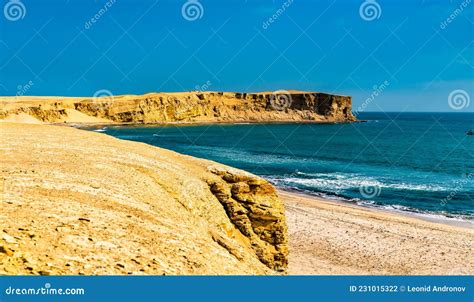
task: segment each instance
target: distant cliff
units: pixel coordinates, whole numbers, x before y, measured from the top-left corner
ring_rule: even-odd
[[[254,93],[202,92],[172,93],[155,93],[137,96],[133,95],[117,96],[109,96],[94,98],[40,97],[6,97],[0,98],[0,119],[13,119],[19,116],[27,116],[39,121],[50,123],[76,122],[92,123],[96,122],[107,123],[161,123],[184,122],[264,122],[287,121],[344,122],[356,120],[351,111],[351,97],[312,92],[285,91],[274,93],[270,92]]]

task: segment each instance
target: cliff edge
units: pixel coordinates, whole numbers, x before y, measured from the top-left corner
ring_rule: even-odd
[[[285,271],[288,264],[287,230],[283,205],[273,187],[266,181],[254,175],[210,161],[199,159],[140,143],[120,140],[106,135],[61,126],[0,123],[1,192],[0,209],[0,275],[37,274],[43,275],[163,274],[272,274]]]
[[[281,91],[279,92],[243,93],[217,92],[157,93],[146,94],[139,96],[132,95],[114,96],[108,94],[102,97],[88,98],[44,97],[0,97],[0,120],[14,121],[19,119],[24,122],[67,123],[129,123],[136,124],[186,122],[270,122],[283,121],[291,122],[302,121],[325,122],[346,122],[356,120],[351,111],[352,102],[350,96],[339,96],[315,92]]]

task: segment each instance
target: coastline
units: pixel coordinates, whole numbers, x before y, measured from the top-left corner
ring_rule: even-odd
[[[34,123],[22,118],[15,120],[0,119],[0,123],[36,124],[41,124],[59,126],[66,126],[81,129],[86,129],[96,127],[134,127],[132,126],[141,127],[149,127],[170,126],[174,125],[178,126],[221,125],[257,124],[341,124],[364,123],[368,120],[343,121],[319,120],[277,120],[279,121],[271,120],[241,120],[225,121],[227,120],[219,121],[181,121],[159,122],[139,123],[141,122],[117,122],[113,123],[109,121],[99,122],[94,121],[76,122],[64,122],[60,123],[54,122],[49,123],[47,122],[40,122]]]
[[[49,273],[54,274],[120,274],[131,273],[154,274],[274,274],[256,259],[249,245],[232,225],[222,206],[214,197],[202,177],[215,181],[217,176],[209,172],[209,164],[223,166],[213,162],[140,143],[117,139],[107,135],[66,127],[4,123],[3,127],[5,175],[5,214],[0,215],[5,234],[0,239],[0,247],[11,254],[4,264],[7,274]],[[474,246],[474,229],[441,221],[429,221],[413,215],[330,200],[293,192],[278,190],[279,199],[272,200],[285,206],[284,218],[288,227],[289,266],[286,274],[297,275],[465,275],[474,274],[474,260],[470,256]],[[175,232],[186,228],[191,245],[179,244],[184,238],[169,237],[167,228]],[[155,231],[143,231],[138,227],[145,222],[148,228],[163,228],[159,243],[149,239],[157,237]],[[72,258],[51,257],[58,253],[67,255],[78,248],[81,254]],[[261,193],[264,203],[275,193],[266,187]],[[53,249],[50,245],[51,228],[55,228],[57,239]],[[113,226],[104,237],[100,228],[106,222]],[[157,251],[166,259],[164,264],[153,258]],[[32,216],[43,218],[26,229]],[[133,231],[141,234],[140,242],[135,242]],[[23,266],[24,259],[31,260],[35,265]],[[44,204],[62,204],[45,209]],[[152,253],[137,253],[144,247]],[[213,260],[206,257],[208,252],[216,256]],[[161,203],[150,202],[160,196]],[[99,258],[90,256],[91,252],[100,254]],[[133,254],[140,256],[121,261]],[[114,207],[103,205],[104,199]],[[195,230],[195,223],[203,226]],[[149,262],[147,267],[143,268],[143,262]],[[168,221],[163,225],[156,220]],[[77,216],[79,210],[85,217]],[[50,258],[43,258],[46,252]]]
[[[410,215],[327,200],[302,194],[279,190],[278,194],[285,204],[289,236],[290,257],[289,262],[289,275],[466,275],[472,275],[474,271],[474,261],[470,256],[474,246],[474,229],[465,226],[429,221]]]
[[[474,220],[468,220],[460,218],[454,218],[435,213],[421,212],[416,212],[404,210],[387,209],[381,206],[376,206],[367,204],[359,204],[338,196],[338,199],[332,199],[329,197],[316,195],[302,191],[295,190],[279,187],[275,185],[275,186],[280,193],[285,194],[294,195],[294,197],[299,197],[305,199],[315,200],[317,202],[322,202],[331,204],[337,206],[339,205],[351,208],[364,210],[395,215],[400,215],[409,218],[420,220],[427,222],[449,225],[450,226],[465,228],[470,229],[474,229]]]
[[[238,122],[307,121],[336,122],[353,121],[357,120],[352,113],[352,100],[350,96],[344,96],[315,92],[306,92],[289,90],[275,94],[270,92],[253,93],[196,91],[173,93],[152,93],[141,95],[126,95],[114,96],[109,92],[101,97],[79,98],[44,97],[27,96],[21,97],[0,97],[0,118],[12,121],[26,121],[34,123],[45,122],[51,124],[63,123],[114,124],[150,124],[196,122],[216,123],[227,122]],[[277,102],[277,98],[284,100],[281,104]]]
[[[176,121],[172,122],[140,123],[133,122],[127,123],[126,122],[116,123],[52,123],[52,125],[65,125],[80,128],[87,128],[96,126],[100,127],[115,126],[122,127],[120,126],[128,127],[126,126],[147,127],[154,127],[174,125],[184,126],[193,125],[219,125],[226,124],[230,125],[249,124],[340,124],[363,123],[367,122],[366,120],[346,121],[340,121],[308,120],[281,120],[277,121],[273,120],[236,120],[234,121]]]

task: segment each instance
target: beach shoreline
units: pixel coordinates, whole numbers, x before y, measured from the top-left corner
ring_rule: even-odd
[[[383,213],[391,215],[402,216],[411,219],[420,220],[426,222],[442,224],[457,227],[470,229],[474,229],[474,221],[460,218],[452,218],[445,216],[442,214],[418,212],[415,212],[403,210],[397,210],[387,209],[380,206],[374,206],[356,203],[346,199],[340,198],[336,199],[332,199],[328,197],[316,195],[296,190],[293,190],[279,187],[275,185],[278,191],[283,195],[290,195],[296,198],[310,199],[316,202],[327,203],[336,206],[346,207],[363,210],[372,211],[376,213]]]
[[[64,127],[4,123],[2,127],[4,144],[4,212],[1,217],[5,235],[0,240],[0,244],[9,254],[3,265],[9,274],[27,273],[76,274],[144,273],[155,274],[160,271],[170,274],[265,274],[272,273],[258,261],[247,243],[243,244],[229,217],[201,177],[216,179],[208,167],[220,164],[140,143],[118,139],[106,135]],[[458,225],[441,220],[430,221],[414,215],[331,200],[278,189],[278,197],[272,201],[286,207],[281,212],[288,228],[288,268],[285,273],[292,275],[474,275],[474,260],[471,256],[474,246],[474,228]],[[145,221],[150,228],[157,229],[157,217],[166,220],[194,219],[202,225],[202,229],[194,230],[195,224],[165,223],[159,243],[148,239],[156,237],[156,230],[139,238],[144,242],[131,242],[136,228]],[[185,244],[183,258],[175,257],[175,250],[170,250],[170,242],[179,243],[183,238],[167,238],[183,228],[195,236],[189,241],[201,243],[190,250]],[[27,271],[20,257],[35,257],[38,264],[34,271]],[[101,226],[106,221],[120,224],[104,235]],[[157,265],[153,257],[159,253],[166,256],[169,263]],[[69,262],[59,254],[75,254],[80,266]],[[124,264],[122,257],[138,252],[141,261],[131,260]],[[230,259],[240,266],[228,266],[224,272],[219,263]],[[207,259],[207,247],[215,247],[216,260]],[[49,244],[51,228],[57,241],[53,249]],[[104,250],[104,245],[122,247],[114,253]],[[90,258],[90,251],[100,251],[102,259]],[[263,200],[276,196],[262,189]],[[114,207],[105,209],[103,199],[114,203]],[[52,206],[45,209],[43,204],[61,203],[61,207]],[[232,232],[227,234],[220,229],[223,224]],[[151,251],[148,255],[138,251],[144,247]],[[31,222],[33,217],[42,217],[43,221]],[[150,261],[148,268],[141,267],[145,261]],[[77,216],[78,205],[83,216]],[[197,259],[188,262],[190,254]],[[160,195],[160,202],[151,202]],[[136,215],[141,217],[140,221],[134,221]],[[43,259],[46,251],[50,258]],[[197,270],[193,263],[200,263]]]
[[[286,207],[286,213],[289,235],[290,256],[288,274],[293,275],[472,275],[474,271],[474,262],[469,256],[474,248],[474,229],[469,227],[425,220],[411,215],[343,203],[286,191],[279,190],[278,192]]]

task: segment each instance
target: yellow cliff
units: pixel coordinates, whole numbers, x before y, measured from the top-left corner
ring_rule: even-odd
[[[27,122],[66,123],[127,123],[134,124],[188,122],[270,122],[346,122],[355,120],[351,110],[351,97],[312,92],[288,91],[282,91],[275,93],[268,92],[254,93],[202,92],[167,93],[153,93],[142,95],[129,95],[115,96],[109,95],[93,98],[50,97],[0,97],[0,120]]]

